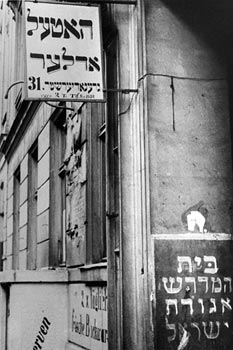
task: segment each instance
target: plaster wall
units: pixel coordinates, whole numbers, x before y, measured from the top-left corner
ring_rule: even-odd
[[[231,233],[232,197],[232,165],[229,104],[228,100],[229,92],[226,70],[227,63],[224,40],[220,41],[220,35],[210,30],[214,20],[205,14],[205,23],[200,9],[200,20],[198,25],[197,6],[193,5],[193,16],[191,16],[190,7],[178,2],[177,10],[159,1],[146,1],[146,43],[147,55],[146,70],[143,77],[148,95],[147,112],[148,117],[150,180],[151,230],[152,234],[183,232],[187,231],[187,226],[182,220],[182,214],[191,207],[201,201],[208,212],[208,231]],[[222,33],[224,39],[223,27],[218,28]]]
[[[5,269],[11,269],[12,251],[13,221],[13,175],[18,166],[20,166],[21,179],[20,180],[20,233],[19,256],[19,269],[26,269],[27,251],[27,238],[28,216],[28,151],[38,137],[38,195],[37,214],[38,218],[37,229],[37,268],[48,266],[48,247],[49,237],[48,222],[49,218],[48,214],[49,208],[49,144],[50,140],[49,135],[49,119],[53,109],[44,104],[38,108],[34,117],[28,126],[25,134],[21,135],[21,139],[8,162],[7,204],[7,238],[5,242],[4,253],[9,262],[5,262]]]
[[[10,295],[9,306],[11,311],[8,320],[8,350],[31,348],[29,349],[59,349],[64,349],[67,338],[67,286],[64,284],[37,284],[29,283],[27,284],[13,284],[10,288]]]

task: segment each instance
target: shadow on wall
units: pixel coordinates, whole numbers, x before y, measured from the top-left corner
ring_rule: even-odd
[[[233,5],[232,1],[226,0],[162,0],[162,4],[163,2],[177,18],[178,17],[190,27],[193,32],[197,35],[216,51],[217,54],[223,56],[231,56],[233,50],[231,45],[233,37]]]

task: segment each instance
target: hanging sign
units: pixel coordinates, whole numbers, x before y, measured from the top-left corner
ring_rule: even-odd
[[[103,78],[102,47],[100,19],[100,11],[99,6],[86,6],[74,4],[60,3],[47,3],[33,2],[26,0],[24,9],[26,48],[26,66],[25,89],[25,99],[32,100],[94,101],[103,101]]]

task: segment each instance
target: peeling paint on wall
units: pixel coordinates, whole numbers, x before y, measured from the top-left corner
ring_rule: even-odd
[[[186,228],[191,232],[195,232],[206,233],[211,231],[209,221],[207,220],[208,216],[208,211],[206,207],[204,207],[204,203],[203,201],[199,201],[198,203],[192,206],[188,209],[182,214],[181,219]]]
[[[67,237],[68,261],[68,265],[79,265],[85,263],[85,258],[86,250],[85,252],[86,229],[86,192],[87,170],[86,164],[87,162],[87,147],[86,140],[82,138],[82,128],[83,124],[82,115],[78,112],[67,117],[67,139],[65,157],[64,162],[66,166],[67,192],[67,231],[66,229]]]

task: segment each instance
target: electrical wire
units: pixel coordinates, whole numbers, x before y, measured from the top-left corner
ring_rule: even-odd
[[[175,79],[184,80],[202,81],[223,81],[227,79],[222,77],[220,78],[201,78],[189,77],[185,77],[173,75],[158,73],[146,73],[138,79],[138,82],[142,81],[144,79],[148,76],[166,77]]]
[[[158,73],[146,73],[138,79],[138,83],[145,79],[148,75],[149,76],[166,77],[171,79],[171,86],[173,93],[173,104],[174,102],[174,79],[181,80],[200,81],[223,81],[227,79],[223,77],[217,78],[205,78],[189,77],[179,76],[166,74]],[[132,97],[128,106],[125,110],[119,113],[118,116],[124,115],[125,114],[129,111],[132,104],[134,98],[138,91],[137,91],[133,93]],[[173,118],[173,129],[175,129],[174,119],[174,115]]]

